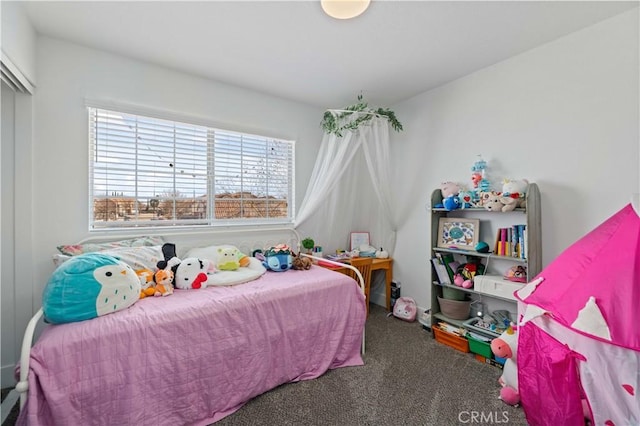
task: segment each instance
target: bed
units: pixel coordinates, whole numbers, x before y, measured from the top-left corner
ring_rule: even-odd
[[[46,327],[32,348],[30,334],[39,318],[36,313],[25,334],[18,389],[26,392],[17,424],[48,425],[134,424],[139,425],[201,425],[213,423],[237,410],[250,399],[284,383],[313,379],[334,368],[362,365],[366,311],[363,285],[345,275],[314,265],[310,270],[278,272],[267,272],[259,278],[239,285],[210,287],[202,290],[176,290],[172,296],[139,300],[127,309],[90,320]]]

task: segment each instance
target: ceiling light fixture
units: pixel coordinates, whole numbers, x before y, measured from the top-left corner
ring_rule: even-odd
[[[350,19],[361,15],[368,7],[370,3],[370,0],[321,0],[321,5],[325,13],[336,19]]]

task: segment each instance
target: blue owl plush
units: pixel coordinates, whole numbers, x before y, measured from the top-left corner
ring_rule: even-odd
[[[131,267],[112,256],[99,253],[88,253],[72,257],[56,269],[49,280],[44,290],[42,304],[45,320],[50,323],[57,324],[81,321],[97,317],[127,308],[138,300],[141,288],[140,280]]]

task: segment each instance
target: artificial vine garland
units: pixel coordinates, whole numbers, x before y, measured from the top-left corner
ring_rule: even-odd
[[[385,116],[389,121],[393,129],[399,132],[403,130],[402,124],[397,119],[394,112],[387,108],[381,108],[375,109],[369,108],[367,102],[362,101],[362,95],[358,95],[358,103],[344,108],[344,112],[337,114],[331,111],[325,111],[321,125],[324,131],[329,134],[333,133],[342,138],[343,130],[348,130],[355,131],[360,125],[369,121],[375,116]],[[344,118],[356,112],[363,112],[368,113],[362,115],[346,124],[340,125]]]

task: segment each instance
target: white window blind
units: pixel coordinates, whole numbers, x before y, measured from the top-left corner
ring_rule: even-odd
[[[257,225],[262,224],[289,223],[293,221],[294,142],[156,118],[90,107],[89,112],[90,146],[90,228],[96,229],[149,226],[208,226],[238,224]]]

